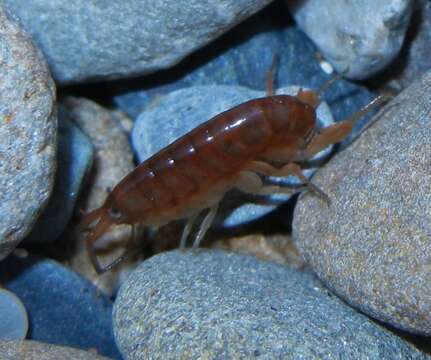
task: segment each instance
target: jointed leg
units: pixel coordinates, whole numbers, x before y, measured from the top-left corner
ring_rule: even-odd
[[[189,235],[194,222],[196,219],[197,215],[195,215],[188,219],[186,224],[184,227],[180,242],[180,249],[184,249],[186,245],[187,239]]]
[[[277,168],[269,164],[262,161],[252,161],[247,167],[247,169],[260,174],[267,176],[283,177],[293,175],[299,178],[307,187],[307,188],[315,193],[325,200],[329,206],[330,202],[329,197],[319,188],[307,179],[302,172],[302,170],[298,164],[294,163],[289,163],[280,168]]]
[[[210,227],[212,223],[217,212],[218,206],[218,204],[217,204],[212,207],[211,207],[209,211],[202,222],[193,244],[193,248],[198,248],[201,241]]]

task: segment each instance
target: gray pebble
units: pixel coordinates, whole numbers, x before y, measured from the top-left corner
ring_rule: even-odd
[[[398,54],[404,39],[405,33],[409,23],[412,9],[412,0],[396,0],[384,1],[362,0],[357,1],[335,0],[287,0],[286,3],[291,10],[297,23],[315,43],[321,52],[339,72],[352,79],[365,79],[386,67]]]
[[[101,356],[89,351],[86,351],[73,348],[28,340],[24,341],[0,341],[0,352],[2,360],[60,360],[109,360],[109,358]]]
[[[212,85],[214,86],[196,86],[177,90],[155,101],[144,110],[136,121],[132,133],[132,143],[140,161],[145,160],[178,138],[212,117],[234,106],[251,99],[265,96],[265,93],[238,86]],[[217,223],[227,227],[240,225],[247,222],[255,220],[271,211],[282,202],[287,200],[292,196],[288,194],[272,195],[265,198],[248,195],[232,191],[222,202],[222,207],[218,213]],[[318,116],[322,126],[328,126],[334,122],[328,106],[323,102],[318,109]],[[294,177],[286,178],[273,178],[274,182],[284,185],[298,185],[299,181]],[[282,88],[277,92],[292,95],[297,93],[298,87],[294,87]],[[328,155],[329,148],[317,155],[317,158],[321,159]],[[305,176],[310,176],[316,169],[315,168],[304,170]]]
[[[218,359],[323,359],[425,359],[426,355],[420,353],[407,343],[350,308],[322,287],[313,275],[247,256],[219,251],[203,251],[187,252],[176,251],[155,256],[139,266],[122,286],[115,303],[113,313],[116,341],[125,359],[195,359],[199,358]]]
[[[6,7],[19,16],[24,27],[33,37],[46,56],[56,80],[62,84],[87,80],[128,77],[152,72],[169,67],[177,63],[190,53],[208,43],[269,3],[271,0],[225,0],[221,1],[199,0],[183,1],[171,0],[155,1],[149,0],[109,1],[90,2],[86,0],[67,1],[63,0],[40,0],[28,2],[27,0],[2,0]]]
[[[313,178],[313,182],[329,195],[332,203],[329,208],[316,198],[304,195],[295,210],[293,226],[294,236],[299,250],[325,284],[351,304],[365,313],[399,328],[425,335],[431,335],[431,128],[430,124],[431,104],[431,71],[415,83],[396,98],[382,114],[380,119],[350,147],[336,156]]]
[[[57,163],[57,168],[54,189],[45,211],[36,223],[33,229],[25,241],[34,242],[48,242],[56,240],[64,230],[70,219],[85,176],[91,166],[93,154],[93,149],[91,144],[87,137],[68,119],[68,115],[59,108],[58,144]]]
[[[56,137],[57,118],[54,106],[55,96],[55,87],[45,63],[40,54],[33,45],[30,39],[0,7],[0,140],[0,260],[8,255],[13,249],[28,233],[45,206],[51,193],[55,169]]]
[[[28,317],[26,309],[20,299],[13,293],[5,289],[0,289],[0,341],[9,340],[21,340],[26,337],[28,329]]]

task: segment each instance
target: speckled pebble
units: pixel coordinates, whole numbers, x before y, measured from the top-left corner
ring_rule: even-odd
[[[44,212],[36,223],[32,231],[26,239],[26,242],[48,242],[56,240],[64,230],[70,219],[83,182],[88,171],[92,164],[93,150],[92,145],[86,136],[68,119],[68,115],[59,108],[57,168],[54,187],[52,195]]]
[[[271,0],[220,0],[215,2],[210,0],[189,0],[185,1],[169,0],[158,1],[144,0],[113,1],[108,3],[83,0],[66,1],[62,0],[41,0],[37,1],[17,0],[2,0],[5,6],[19,17],[24,27],[33,37],[46,56],[56,80],[61,83],[100,79],[128,77],[152,72],[169,67],[177,63],[190,53],[208,43],[269,3]]]
[[[28,329],[28,317],[26,309],[19,298],[13,293],[5,289],[0,288],[0,341],[9,340],[21,340],[26,337]]]
[[[132,143],[140,161],[147,159],[158,151],[197,126],[223,111],[248,100],[264,96],[264,92],[251,90],[247,88],[236,86],[215,86],[199,86],[181,89],[173,92],[161,98],[148,107],[138,118],[132,132]],[[290,194],[279,194],[270,196],[265,199],[234,191],[222,201],[216,222],[225,226],[236,226],[255,220],[273,210],[275,206],[290,198]],[[327,105],[323,102],[318,109],[318,116],[323,126],[327,126],[334,121]],[[275,182],[285,185],[292,184],[299,184],[298,180],[292,176],[288,178],[273,178]],[[280,89],[277,93],[292,94],[297,94],[298,87],[293,87]],[[329,148],[316,156],[321,159],[328,155]],[[308,169],[303,172],[309,177],[316,169]]]
[[[346,305],[322,287],[317,279],[309,273],[287,268],[274,263],[258,260],[252,257],[219,251],[203,250],[191,252],[176,251],[155,256],[139,266],[122,286],[115,303],[113,313],[116,341],[126,360],[199,358],[218,359],[256,358],[271,359],[423,359],[428,358],[401,339],[376,324]]]
[[[339,72],[352,79],[365,79],[386,67],[399,53],[409,22],[412,10],[412,0],[389,0],[385,1],[363,0],[356,1],[336,0],[285,0],[298,24],[315,43],[323,55]]]
[[[7,256],[28,233],[47,203],[52,190],[55,169],[56,137],[57,118],[54,106],[55,96],[55,87],[44,60],[27,35],[5,12],[1,6],[0,8],[0,124],[0,260]]]
[[[91,351],[78,350],[74,348],[39,342],[37,341],[26,340],[24,341],[0,341],[0,352],[2,360],[71,360],[109,360],[109,358],[98,355]]]
[[[393,100],[379,120],[350,147],[337,155],[313,178],[313,182],[329,195],[332,202],[330,208],[314,197],[304,195],[295,210],[293,228],[296,244],[306,260],[326,285],[352,305],[365,313],[399,328],[425,335],[431,335],[431,132],[431,71]]]
[[[127,135],[117,122],[118,114],[113,115],[110,111],[90,100],[84,98],[68,97],[62,101],[61,109],[66,112],[73,122],[78,125],[91,141],[95,150],[93,168],[86,185],[86,191],[81,198],[79,206],[81,210],[86,212],[102,205],[109,191],[128,173],[134,169],[133,155]],[[96,274],[89,260],[84,240],[86,234],[78,231],[75,237],[77,244],[76,253],[71,260],[71,267],[76,271],[90,280],[103,292],[110,295],[118,288],[120,280],[127,274],[127,270],[130,265],[127,261],[113,270],[102,275]],[[101,241],[108,244],[116,243],[118,246],[100,255],[100,261],[104,264],[111,262],[124,250],[124,243],[130,239],[131,227],[123,227],[113,227]]]

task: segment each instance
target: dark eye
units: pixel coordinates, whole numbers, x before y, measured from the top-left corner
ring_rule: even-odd
[[[117,220],[122,218],[123,214],[122,213],[118,208],[112,207],[109,210],[109,216],[112,218]]]

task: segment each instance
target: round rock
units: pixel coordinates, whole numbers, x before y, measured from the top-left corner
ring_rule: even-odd
[[[42,0],[34,2],[23,0],[2,0],[6,7],[18,15],[24,27],[33,37],[46,56],[56,80],[62,83],[67,83],[88,80],[124,77],[148,73],[169,67],[177,63],[187,55],[208,43],[269,3],[271,0],[221,0],[216,2],[209,0],[178,1],[174,0],[157,1],[149,0],[134,0],[105,3],[92,3],[85,0],[68,1],[62,0]]]
[[[145,160],[183,135],[214,116],[228,109],[251,99],[265,96],[264,92],[237,86],[198,86],[177,90],[163,97],[149,106],[138,118],[132,132],[132,143],[140,161]],[[218,213],[217,223],[227,227],[240,225],[258,218],[268,213],[282,202],[290,198],[291,194],[280,194],[263,197],[250,196],[233,190],[222,202],[222,206]],[[328,106],[323,102],[317,110],[320,126],[328,126],[334,122]],[[295,176],[286,178],[272,178],[273,182],[286,186],[299,184],[299,180]],[[288,88],[281,88],[277,93],[295,95],[299,87],[292,86]],[[328,155],[330,148],[329,148],[316,155],[316,159],[321,159]],[[305,176],[309,176],[317,169],[313,168],[304,170]]]
[[[364,0],[356,1],[334,0],[319,0],[293,1],[289,0],[285,2],[291,10],[297,23],[315,43],[323,55],[333,64],[337,71],[352,79],[365,79],[386,67],[399,53],[409,22],[412,9],[412,0],[398,0],[382,1]]]
[[[120,289],[113,312],[116,341],[125,359],[132,360],[151,358],[156,359],[203,358],[213,359],[236,358],[293,359],[350,358],[390,359],[399,358],[426,359],[426,357],[404,341],[350,308],[322,287],[313,275],[247,256],[209,250],[188,252],[176,251],[155,256],[139,266]]]
[[[57,168],[54,188],[45,211],[37,221],[31,232],[25,241],[38,242],[48,242],[56,240],[64,230],[72,215],[73,210],[86,174],[91,166],[93,154],[93,148],[87,137],[68,118],[67,114],[59,108]]]
[[[57,116],[54,108],[55,94],[55,87],[45,63],[40,54],[33,45],[30,39],[0,7],[0,36],[2,45],[0,49],[0,201],[0,260],[7,256],[20,241],[28,234],[37,218],[45,206],[52,190],[55,165]]]
[[[25,338],[28,330],[28,316],[25,307],[19,298],[13,293],[5,289],[0,289],[0,316],[1,320],[0,325],[0,340],[21,340]]]
[[[330,207],[315,197],[304,194],[295,210],[293,225],[293,233],[297,246],[307,261],[326,285],[352,305],[372,316],[396,327],[420,334],[431,335],[431,124],[430,120],[431,106],[431,71],[396,98],[381,114],[381,118],[350,147],[336,156],[313,178],[313,182],[328,195],[332,202]]]
[[[2,356],[2,360],[38,360],[42,359],[47,360],[109,360],[109,358],[98,355],[92,352],[77,349],[69,347],[60,346],[36,341],[27,340],[23,341],[0,341],[0,352]]]

